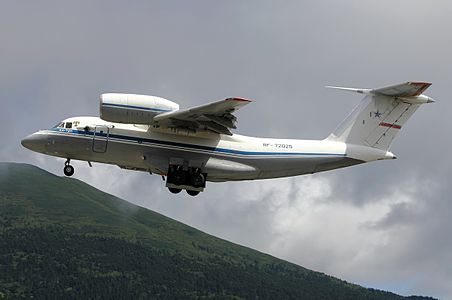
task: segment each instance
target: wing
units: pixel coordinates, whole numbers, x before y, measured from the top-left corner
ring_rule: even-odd
[[[418,82],[407,82],[400,84],[391,86],[378,89],[372,89],[370,93],[383,95],[388,96],[394,96],[405,97],[418,96],[422,94],[432,83]]]
[[[232,114],[237,110],[251,102],[251,100],[240,98],[229,98],[224,100],[219,101],[196,107],[169,112],[160,114],[154,117],[154,122],[160,126],[174,128],[182,128],[196,130],[203,129],[220,134],[232,135],[230,129],[235,129],[236,127],[237,118]]]

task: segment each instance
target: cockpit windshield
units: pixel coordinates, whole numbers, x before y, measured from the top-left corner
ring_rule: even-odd
[[[59,122],[61,123],[56,124],[53,128],[64,128],[64,122]]]

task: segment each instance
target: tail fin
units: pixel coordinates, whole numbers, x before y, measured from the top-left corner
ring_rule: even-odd
[[[433,99],[422,94],[432,83],[414,82],[409,82],[401,84],[378,89],[359,89],[335,87],[328,87],[331,88],[340,89],[365,94],[367,95],[352,112],[335,130],[327,139],[345,142],[350,144],[363,145],[376,148],[383,150],[388,150],[393,140],[402,127],[421,104],[433,102]]]

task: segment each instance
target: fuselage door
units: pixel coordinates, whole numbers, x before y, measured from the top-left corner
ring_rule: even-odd
[[[109,136],[109,127],[108,127],[104,125],[97,125],[99,126],[95,126],[94,134],[93,136],[92,151],[98,153],[105,153],[107,149],[108,140]]]

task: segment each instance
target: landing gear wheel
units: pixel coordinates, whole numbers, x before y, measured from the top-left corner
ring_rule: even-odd
[[[64,167],[63,171],[66,176],[72,176],[74,174],[74,170],[73,166],[72,166],[68,164]]]
[[[191,196],[197,196],[200,192],[199,191],[187,190],[185,191]]]
[[[176,188],[172,188],[170,187],[168,188],[171,193],[175,194],[180,193],[182,189]]]
[[[192,175],[190,179],[191,181],[192,186],[197,187],[203,187],[205,182],[205,178],[203,174],[199,173],[196,173]]]

